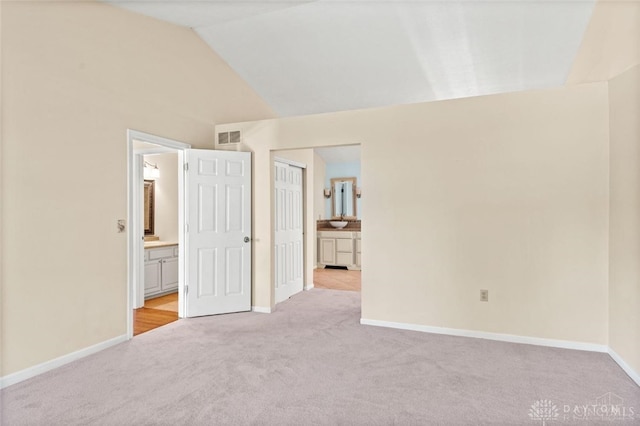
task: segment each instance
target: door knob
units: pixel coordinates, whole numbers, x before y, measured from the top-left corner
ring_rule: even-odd
[[[246,236],[244,238],[244,242],[246,243],[250,242],[251,238],[250,240],[250,237]]]

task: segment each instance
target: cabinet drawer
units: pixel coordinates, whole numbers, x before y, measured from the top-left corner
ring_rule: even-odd
[[[336,248],[338,252],[347,252],[352,253],[353,251],[353,240],[351,239],[336,239]]]
[[[322,231],[318,232],[318,237],[327,238],[334,238],[349,239],[353,238],[353,234],[352,232],[342,231]]]
[[[165,248],[161,248],[149,250],[149,260],[162,259],[160,258],[173,257],[174,255],[174,247],[167,247]]]
[[[350,253],[344,253],[338,252],[336,255],[338,265],[352,265],[353,263],[353,253],[349,252]]]
[[[174,257],[178,257],[179,255],[179,249],[178,247],[174,247],[173,251],[173,255]]]

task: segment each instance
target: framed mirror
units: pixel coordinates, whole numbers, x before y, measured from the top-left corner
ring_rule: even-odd
[[[357,215],[356,205],[356,189],[357,179],[354,177],[346,177],[342,178],[331,178],[332,202],[332,219],[356,219]]]
[[[155,208],[154,204],[155,192],[155,180],[144,180],[143,206],[144,224],[144,235],[154,235],[154,214]]]

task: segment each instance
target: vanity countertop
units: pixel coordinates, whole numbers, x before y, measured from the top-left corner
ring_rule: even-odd
[[[162,247],[175,246],[179,244],[177,242],[167,241],[147,241],[143,244],[145,249],[152,248],[158,248]]]
[[[343,228],[323,227],[319,228],[317,228],[317,232],[329,231],[348,232],[361,232],[361,228],[351,228],[347,227]]]

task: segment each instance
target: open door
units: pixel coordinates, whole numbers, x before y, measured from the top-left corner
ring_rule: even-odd
[[[302,169],[282,162],[274,161],[275,179],[274,183],[275,193],[275,245],[274,249],[275,271],[275,302],[279,303],[298,293],[303,290],[303,188]]]
[[[185,317],[191,317],[245,311],[251,311],[251,153],[245,152],[203,150],[185,149],[186,168],[185,177],[185,268]]]

